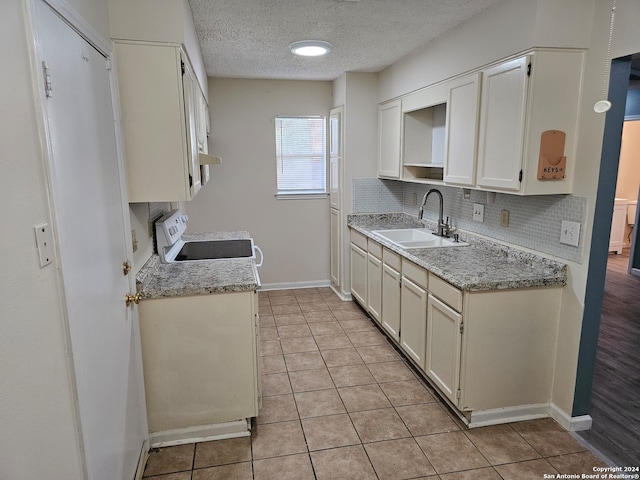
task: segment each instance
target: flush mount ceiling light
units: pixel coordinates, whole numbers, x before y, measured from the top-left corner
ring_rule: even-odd
[[[290,45],[290,49],[293,54],[301,56],[310,56],[312,57],[325,55],[330,52],[332,46],[329,42],[318,40],[308,40],[304,41],[299,41],[295,42]]]

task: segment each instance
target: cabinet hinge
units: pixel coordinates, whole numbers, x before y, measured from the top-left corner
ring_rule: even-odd
[[[111,71],[112,69],[112,63],[110,58],[107,58],[106,61],[106,69],[107,71]]]
[[[461,323],[459,329],[460,333],[462,334],[464,330],[464,325],[465,324]]]
[[[523,176],[523,170],[521,169],[519,173],[519,182],[522,182]]]
[[[46,61],[42,61],[43,75],[44,85],[46,98],[51,98],[52,96],[52,92],[51,77],[50,70]]]
[[[531,75],[532,67],[532,63],[530,62],[528,63],[527,72],[527,76],[530,77]]]
[[[459,400],[461,397],[461,390],[459,389],[457,389],[456,396],[457,399]]]
[[[184,75],[186,71],[185,65],[184,61],[181,61],[181,69],[182,75]]]
[[[192,187],[193,187],[193,177],[190,173],[189,175],[189,186]]]

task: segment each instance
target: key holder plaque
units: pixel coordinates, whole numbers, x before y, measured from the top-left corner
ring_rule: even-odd
[[[546,130],[541,135],[538,171],[537,180],[563,180],[566,176],[566,157],[564,154],[564,150],[566,135],[564,132],[556,130]]]

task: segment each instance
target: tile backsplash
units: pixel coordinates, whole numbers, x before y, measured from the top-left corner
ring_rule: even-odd
[[[353,213],[396,212],[403,212],[417,215],[423,196],[433,186],[442,192],[444,200],[444,216],[450,216],[453,226],[468,231],[579,263],[583,261],[583,233],[581,230],[578,248],[559,243],[561,224],[562,220],[578,222],[584,227],[586,213],[587,199],[571,195],[521,196],[497,193],[495,201],[490,203],[486,192],[471,190],[469,199],[464,199],[462,188],[439,185],[429,185],[373,178],[353,179]],[[438,203],[437,196],[430,196],[424,209],[424,218],[437,220]],[[474,202],[484,205],[484,222],[480,223],[472,220]],[[500,223],[502,210],[509,210],[509,227],[502,227]]]

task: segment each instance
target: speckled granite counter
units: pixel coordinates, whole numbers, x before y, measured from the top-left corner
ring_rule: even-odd
[[[565,264],[533,254],[488,241],[472,235],[461,233],[460,239],[471,244],[466,246],[417,249],[405,250],[372,232],[376,230],[407,228],[428,228],[435,229],[433,222],[419,221],[414,217],[406,214],[364,214],[348,216],[348,225],[352,228],[445,280],[460,289],[467,291],[477,291],[548,286],[562,286],[566,284],[567,268]]]
[[[152,255],[136,276],[137,290],[141,295],[143,299],[177,296],[184,296],[255,290],[259,285],[254,259],[242,258],[181,262],[166,264],[161,262],[158,255]],[[243,231],[229,232],[199,233],[182,235],[185,241],[195,241],[237,239],[250,238],[250,233]]]

